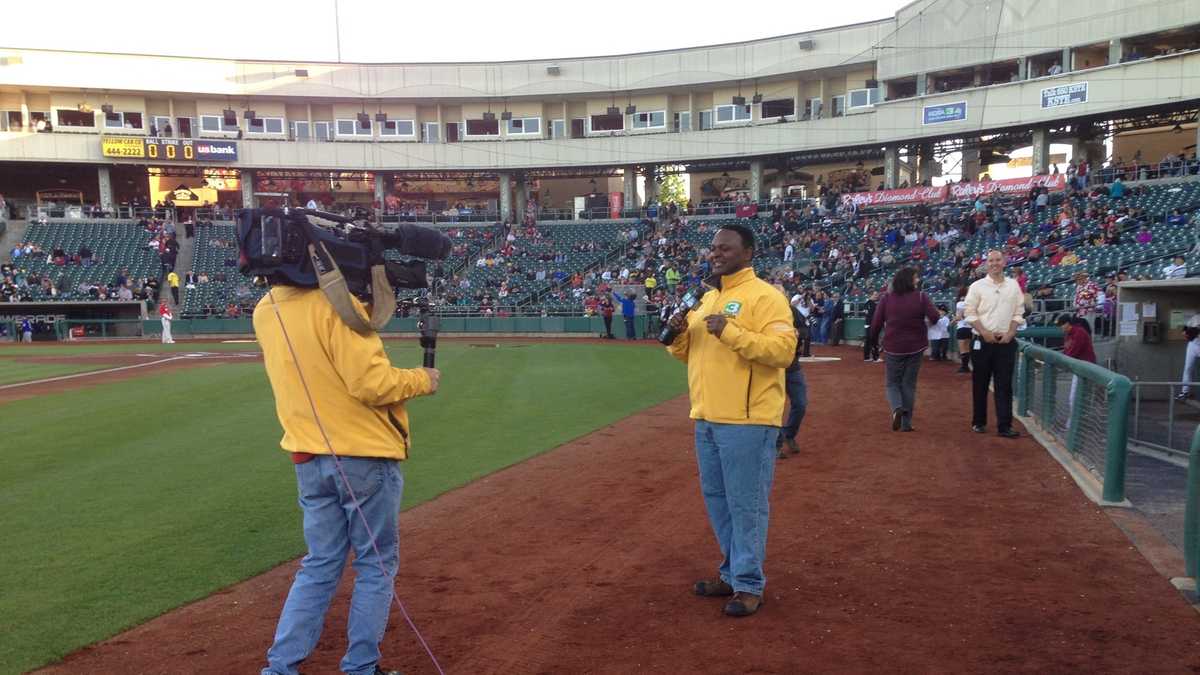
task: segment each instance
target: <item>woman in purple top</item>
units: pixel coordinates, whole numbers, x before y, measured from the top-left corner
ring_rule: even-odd
[[[924,353],[928,345],[926,320],[931,324],[938,322],[939,314],[927,295],[917,290],[918,279],[916,270],[911,267],[902,267],[893,278],[890,291],[881,297],[871,322],[870,337],[877,340],[880,332],[884,331],[882,346],[885,353],[885,393],[892,411],[892,430],[911,432],[917,378]]]

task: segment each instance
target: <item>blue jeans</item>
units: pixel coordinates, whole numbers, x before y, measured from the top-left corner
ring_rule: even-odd
[[[404,480],[396,460],[346,457],[339,458],[383,559],[378,556],[354,502],[330,455],[320,455],[309,461],[295,466],[307,551],[284,605],[271,648],[267,651],[268,665],[261,675],[297,675],[297,666],[313,652],[321,633],[326,612],[335,592],[351,547],[354,552],[355,581],[348,621],[348,648],[339,668],[348,675],[372,674],[380,657],[379,644],[386,630],[399,558],[398,518]]]
[[[785,386],[789,404],[789,410],[786,422],[779,436],[779,442],[789,439],[794,439],[805,415],[807,404],[807,386],[805,377],[802,370],[798,368],[794,371],[788,371],[786,375]]]
[[[635,328],[635,318],[632,316],[623,316],[626,332],[626,338],[633,341],[636,337]]]
[[[722,424],[696,420],[695,442],[702,492],[709,518],[723,557],[719,570],[720,578],[736,590],[762,596],[766,580],[763,572],[769,517],[769,495],[773,480],[776,453],[775,444],[779,431],[776,426]]]

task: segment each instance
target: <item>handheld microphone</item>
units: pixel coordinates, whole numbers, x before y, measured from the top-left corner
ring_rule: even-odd
[[[668,320],[660,333],[659,338],[660,343],[668,346],[672,344],[680,332],[672,328],[671,323],[679,316],[684,315],[693,310],[699,305],[700,299],[696,292],[696,289],[691,289],[681,298],[679,307]]]

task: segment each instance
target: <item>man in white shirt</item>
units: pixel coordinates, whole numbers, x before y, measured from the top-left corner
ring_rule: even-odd
[[[1175,256],[1173,263],[1163,268],[1163,273],[1164,279],[1181,279],[1187,277],[1187,267],[1184,256]]]
[[[973,412],[972,431],[983,434],[986,429],[989,384],[994,384],[998,436],[1009,438],[1019,437],[1019,433],[1012,428],[1012,384],[1017,352],[1016,332],[1024,323],[1024,298],[1017,281],[1005,276],[1005,256],[1000,250],[991,250],[986,257],[987,275],[971,285],[965,299],[965,320],[972,325]]]

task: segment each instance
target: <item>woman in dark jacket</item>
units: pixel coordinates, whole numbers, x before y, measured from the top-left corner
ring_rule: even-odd
[[[892,430],[911,431],[917,379],[923,356],[928,344],[926,321],[936,323],[940,315],[927,295],[917,290],[917,271],[911,267],[902,267],[893,277],[890,291],[882,296],[872,318],[868,339],[877,340],[882,329],[884,334],[882,344],[885,355],[885,392],[892,411]]]

